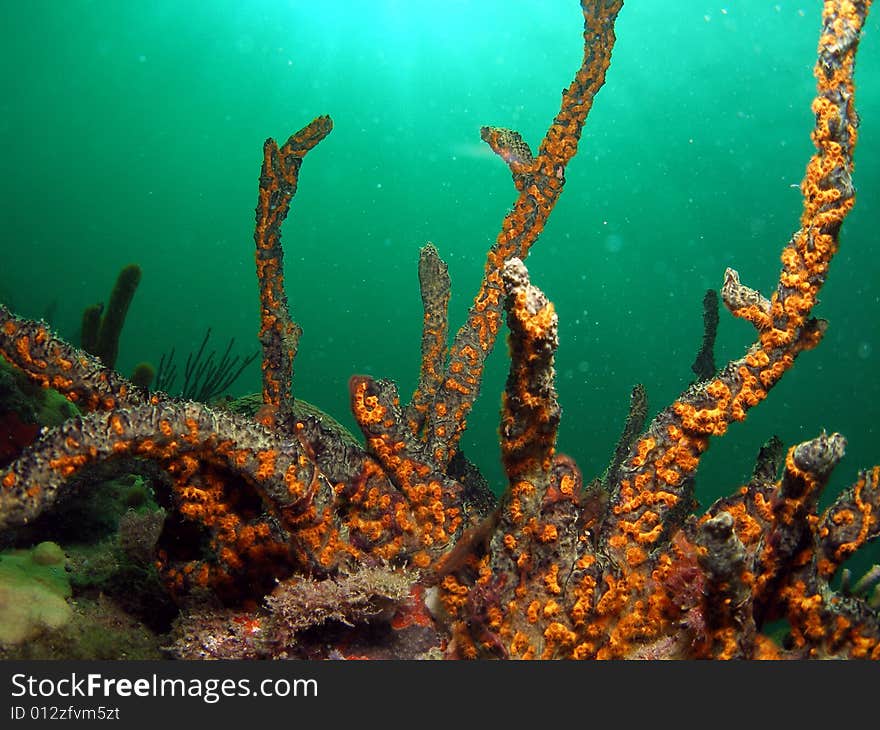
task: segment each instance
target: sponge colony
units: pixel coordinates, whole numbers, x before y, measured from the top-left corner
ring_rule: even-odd
[[[54,542],[43,542],[29,550],[13,550],[0,553],[0,645],[10,646],[30,640],[47,630],[60,628],[70,620],[73,612],[66,600],[71,594],[71,589],[65,568],[65,557],[61,548]]]

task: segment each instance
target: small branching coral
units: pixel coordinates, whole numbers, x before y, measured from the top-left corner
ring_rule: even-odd
[[[558,321],[552,303],[531,282],[523,262],[559,198],[588,113],[609,67],[620,0],[583,0],[584,58],[536,154],[514,130],[484,127],[480,135],[509,167],[518,196],[488,254],[482,283],[466,320],[447,348],[449,276],[433,245],[422,249],[419,270],[424,316],[420,381],[406,406],[393,382],[360,375],[350,378],[351,409],[363,435],[363,445],[316,411],[300,408],[292,395],[293,366],[301,331],[289,314],[284,287],[281,232],[306,154],[332,131],[330,118],[320,116],[281,145],[266,141],[256,216],[256,256],[261,308],[262,404],[253,417],[141,390],[96,360],[55,337],[43,323],[27,321],[0,307],[0,353],[35,381],[60,391],[87,413],[46,432],[0,473],[0,524],[10,527],[30,521],[98,464],[115,462],[159,472],[166,480],[165,523],[157,547],[159,569],[181,604],[206,591],[228,607],[181,615],[175,653],[180,656],[420,656],[520,658],[753,657],[880,657],[880,615],[867,597],[873,577],[835,593],[829,582],[846,558],[880,533],[880,466],[866,471],[821,514],[818,494],[844,453],[844,437],[825,433],[786,452],[768,445],[749,483],[699,517],[693,514],[693,477],[709,442],[763,400],[802,351],[818,345],[827,325],[812,314],[854,197],[851,176],[857,127],[852,79],[856,52],[869,1],[826,0],[818,49],[815,146],[801,189],[804,204],[799,229],[783,249],[779,282],[769,298],[743,284],[735,270],[726,271],[720,297],[731,312],[756,327],[756,339],[744,355],[715,371],[703,356],[698,380],[647,425],[643,390],[634,389],[629,425],[606,473],[586,487],[574,460],[555,451],[560,411],[554,384]],[[511,362],[500,419],[501,452],[508,483],[497,507],[462,474],[458,444],[506,312]],[[787,620],[791,641],[780,647],[763,631],[776,619]]]

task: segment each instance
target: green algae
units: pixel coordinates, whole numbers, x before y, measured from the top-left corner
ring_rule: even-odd
[[[0,645],[14,645],[31,640],[47,630],[60,628],[69,622],[72,612],[67,600],[72,595],[71,586],[65,568],[65,556],[60,546],[51,542],[44,542],[29,550],[13,550],[0,553]]]

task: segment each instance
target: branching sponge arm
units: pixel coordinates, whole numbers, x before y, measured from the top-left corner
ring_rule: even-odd
[[[281,147],[272,139],[265,140],[264,157],[260,178],[255,233],[257,274],[260,285],[261,325],[259,335],[263,350],[263,398],[265,406],[272,411],[271,420],[290,415],[293,363],[302,329],[291,318],[284,289],[283,252],[281,244],[281,226],[289,211],[290,203],[297,190],[299,172],[304,156],[332,130],[332,123],[329,116],[320,116],[292,136]]]
[[[854,106],[853,76],[856,51],[870,2],[825,1],[816,67],[817,94],[812,106],[817,119],[811,136],[817,150],[811,158],[801,187],[804,203],[799,229],[781,252],[782,268],[775,292],[768,298],[741,283],[736,270],[727,269],[721,297],[733,314],[754,324],[758,337],[743,358],[728,363],[710,380],[694,384],[655,418],[645,435],[631,448],[624,474],[613,501],[614,517],[606,527],[610,534],[626,524],[646,523],[647,512],[651,512],[649,523],[665,528],[656,530],[656,537],[666,533],[670,511],[689,493],[690,481],[711,435],[723,435],[731,422],[743,420],[748,410],[766,398],[767,392],[793,364],[797,354],[818,344],[827,325],[811,315],[830,262],[838,247],[838,235],[842,222],[854,203],[851,175],[858,120]]]

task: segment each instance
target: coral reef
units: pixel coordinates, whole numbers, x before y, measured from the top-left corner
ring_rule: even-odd
[[[447,348],[449,275],[434,246],[423,248],[418,269],[424,312],[421,379],[406,406],[393,382],[357,374],[350,379],[351,409],[363,435],[363,446],[315,410],[299,408],[293,394],[293,367],[301,331],[289,313],[284,287],[281,236],[305,156],[332,131],[331,118],[321,115],[282,144],[266,140],[259,186],[255,236],[261,315],[263,397],[252,416],[142,389],[54,335],[44,323],[24,320],[0,305],[0,353],[36,383],[58,390],[84,412],[49,430],[0,472],[0,525],[11,531],[62,504],[58,499],[105,466],[151,473],[163,515],[125,523],[126,549],[142,561],[154,551],[163,582],[182,608],[169,652],[178,657],[715,658],[880,658],[880,615],[867,593],[876,582],[873,574],[836,592],[830,583],[845,559],[880,532],[880,466],[865,471],[822,512],[818,496],[846,447],[841,434],[822,434],[786,451],[768,443],[748,484],[694,516],[693,477],[709,442],[763,400],[803,350],[818,346],[827,325],[812,314],[854,197],[851,177],[858,124],[852,79],[856,52],[870,1],[825,0],[816,68],[814,147],[801,188],[803,207],[799,229],[781,252],[782,268],[775,291],[766,296],[742,283],[736,270],[726,270],[720,296],[730,312],[755,326],[755,340],[743,356],[711,372],[712,302],[706,301],[706,345],[695,370],[699,378],[646,426],[644,390],[634,389],[628,423],[606,474],[586,486],[575,461],[555,450],[561,411],[554,386],[558,323],[553,304],[531,281],[523,261],[552,213],[595,96],[605,82],[621,0],[582,0],[585,56],[536,154],[516,131],[484,126],[480,136],[509,166],[517,197],[486,260],[484,277],[466,321]],[[458,444],[506,313],[510,363],[499,432],[507,486],[496,508],[462,477]],[[786,621],[787,641],[778,644],[769,634],[776,621]]]

